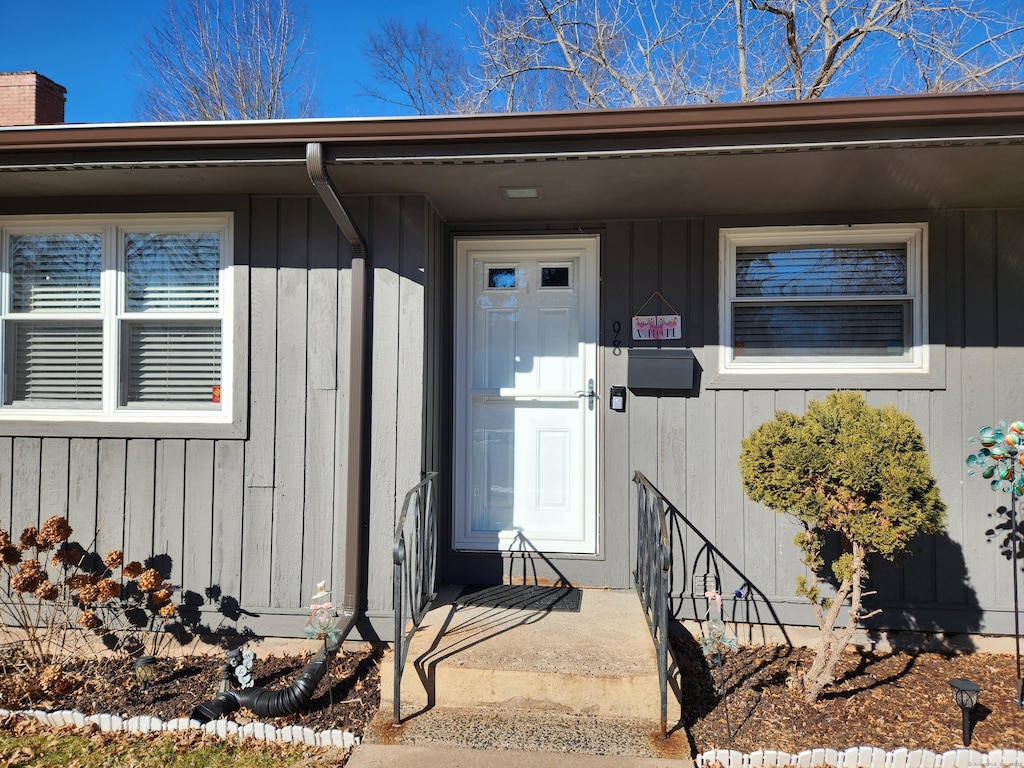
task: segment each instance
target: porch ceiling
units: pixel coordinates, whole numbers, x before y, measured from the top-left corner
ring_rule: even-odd
[[[1024,204],[1024,174],[1008,171],[1024,165],[1024,145],[990,145],[986,146],[814,149],[776,151],[742,150],[709,154],[678,154],[519,160],[492,160],[392,165],[372,165],[342,161],[328,169],[341,193],[384,193],[414,191],[426,194],[443,217],[453,222],[580,221],[611,219],[855,210],[1005,207]],[[502,192],[504,187],[535,187],[541,190],[537,198],[507,199]]]
[[[538,221],[580,222],[613,219],[854,210],[1007,207],[1024,205],[1024,145],[1014,142],[965,145],[780,148],[735,147],[727,151],[657,151],[633,154],[467,154],[440,156],[428,154],[380,159],[341,155],[329,156],[328,171],[338,191],[343,195],[420,194],[427,196],[445,219],[458,223]],[[225,194],[310,195],[314,193],[300,156],[246,161],[169,158],[162,162],[113,158],[40,165],[29,161],[0,170],[0,198],[53,198],[220,195]],[[506,199],[503,187],[537,187],[540,195],[532,199]]]

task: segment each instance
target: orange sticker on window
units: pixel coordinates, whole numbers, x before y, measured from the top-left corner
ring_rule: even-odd
[[[213,385],[212,390],[212,403],[221,403],[221,385]]]

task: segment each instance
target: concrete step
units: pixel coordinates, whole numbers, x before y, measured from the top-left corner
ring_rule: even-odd
[[[574,755],[603,756],[620,761],[616,765],[641,765],[650,760],[689,760],[691,748],[682,730],[660,739],[660,696],[654,647],[635,591],[584,589],[579,612],[478,607],[458,604],[459,586],[444,590],[413,638],[402,679],[401,722],[395,725],[393,714],[393,660],[385,658],[382,669],[380,712],[364,736],[364,744],[377,747],[366,751],[377,756],[384,747],[399,751],[396,760],[414,760],[412,753],[401,755],[404,749],[427,750],[448,768],[452,767],[444,750],[496,750],[534,757],[542,762],[517,762],[517,766],[569,765],[573,763],[545,762]]]
[[[568,612],[460,606],[455,600],[462,588],[446,588],[413,636],[402,680],[402,718],[437,707],[511,707],[515,709],[659,721],[660,701],[655,651],[637,595],[631,590],[584,589],[579,612]],[[382,666],[382,711],[392,712],[393,663],[386,658]]]

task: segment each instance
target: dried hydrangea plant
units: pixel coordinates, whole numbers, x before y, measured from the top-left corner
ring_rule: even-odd
[[[51,516],[41,527],[27,526],[15,542],[9,531],[0,529],[0,572],[5,576],[10,589],[0,589],[0,621],[5,647],[34,678],[41,693],[64,694],[78,683],[67,670],[71,661],[94,648],[93,641],[99,639],[106,647],[130,655],[156,655],[166,638],[165,625],[177,616],[177,607],[172,599],[175,589],[159,571],[135,561],[125,563],[122,550],[113,550],[101,559],[70,540],[73,530],[63,516]],[[103,563],[93,568],[86,566],[93,563]]]

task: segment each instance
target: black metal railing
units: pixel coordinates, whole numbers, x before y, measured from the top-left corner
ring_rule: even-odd
[[[401,681],[410,641],[431,603],[436,597],[437,533],[438,526],[435,484],[438,474],[431,471],[414,487],[408,491],[403,502],[400,518],[396,526],[393,552],[394,570],[394,606],[395,628],[394,653],[394,720],[396,724],[401,722]]]
[[[656,649],[660,693],[661,737],[667,738],[667,701],[669,658],[668,602],[671,561],[671,542],[667,517],[670,504],[638,470],[632,479],[636,487],[636,508],[638,524],[636,568],[634,572],[634,581]]]

